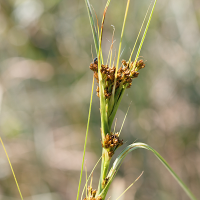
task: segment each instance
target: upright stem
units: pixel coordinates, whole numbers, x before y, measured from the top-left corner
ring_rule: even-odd
[[[100,176],[98,189],[97,194],[98,196],[104,188],[104,181],[107,175],[109,168],[111,158],[109,157],[108,152],[105,148],[102,148],[102,159],[101,168],[101,172]]]

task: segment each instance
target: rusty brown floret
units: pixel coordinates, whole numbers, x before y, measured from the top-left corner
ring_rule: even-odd
[[[103,181],[103,185],[105,188],[106,183],[107,184],[109,180],[110,179],[106,177]]]
[[[95,197],[96,195],[97,190],[95,189],[91,189],[93,188],[89,186],[87,190],[88,190],[88,194],[87,198],[84,198],[84,200],[102,200],[102,197],[100,196]]]
[[[130,88],[132,84],[132,80],[135,78],[137,78],[139,74],[138,70],[139,70],[145,67],[145,64],[143,60],[141,59],[135,63],[133,62],[129,63],[124,60],[122,60],[122,64],[120,68],[118,69],[117,74],[115,91],[116,93],[118,88],[127,87],[125,88]],[[106,99],[109,99],[112,93],[112,91],[114,84],[116,67],[115,66],[111,67],[108,67],[108,65],[103,65],[102,63],[101,67],[100,72],[102,75],[103,80],[106,82],[106,87],[104,91],[104,95]],[[90,69],[94,72],[94,76],[98,84],[99,81],[98,76],[98,62],[96,58],[90,65]],[[99,89],[97,85],[97,95],[99,98]]]
[[[114,152],[119,146],[123,145],[123,140],[120,140],[119,138],[119,134],[117,133],[112,133],[112,132],[109,134],[107,133],[104,139],[104,142],[102,143],[102,147],[106,148],[107,150],[108,148],[108,153],[109,157],[112,157],[114,153]]]

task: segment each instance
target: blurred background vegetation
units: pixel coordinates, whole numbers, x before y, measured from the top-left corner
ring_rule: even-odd
[[[86,8],[83,0],[0,0],[0,101],[1,105],[0,134],[4,142],[15,171],[24,199],[29,200],[70,200],[76,198],[88,112],[93,72],[89,70],[89,65],[92,61],[91,46],[94,58],[96,56]],[[158,0],[141,54],[146,62],[146,68],[141,71],[139,77],[133,81],[132,88],[127,90],[117,114],[117,130],[119,130],[130,102],[132,102],[121,136],[127,145],[135,141],[147,143],[158,151],[169,163],[175,171],[198,198],[200,198],[200,67],[200,0]],[[187,196],[173,178],[152,153],[144,150],[137,150],[126,157],[108,195],[113,200],[144,171],[143,177],[120,199],[155,200],[188,200]],[[121,58],[128,60],[130,54],[130,50],[133,46],[146,11],[151,1],[147,0],[131,0],[123,41],[123,53]],[[118,0],[112,0],[108,9],[104,28],[103,43],[103,52],[106,59],[110,44],[113,29],[111,25],[115,25],[115,40],[114,51],[118,48],[126,1]],[[98,97],[94,94],[90,129],[86,157],[86,165],[89,173],[101,155],[99,101]],[[20,199],[9,165],[2,147],[0,147],[0,200],[7,200]],[[90,0],[100,21],[106,1]],[[95,169],[93,187],[97,189],[100,165]]]

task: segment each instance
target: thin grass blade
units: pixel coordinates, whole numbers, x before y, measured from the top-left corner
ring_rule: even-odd
[[[115,77],[114,84],[111,97],[110,102],[111,106],[110,107],[112,108],[114,104],[114,100],[115,90],[116,84],[117,74],[119,62],[121,51],[122,40],[125,27],[125,25],[127,17],[129,7],[130,1],[131,0],[127,0],[127,3],[125,12],[123,24],[122,28],[120,41],[119,46],[117,60],[115,73]]]
[[[140,35],[143,27],[146,20],[146,18],[148,14],[151,4],[150,4],[146,13],[143,21],[140,29],[137,37],[133,48],[128,62],[130,63],[131,61],[131,59],[135,49],[137,43]]]
[[[92,13],[91,6],[89,2],[89,0],[85,0],[85,2],[87,9],[90,23],[93,37],[94,43],[95,45],[96,55],[98,54],[99,46],[98,40],[98,36],[94,21]]]
[[[0,140],[3,147],[5,153],[10,166],[14,179],[19,193],[22,200],[23,200],[22,194],[17,181],[13,168],[8,155],[2,140],[0,136]]]
[[[154,154],[161,162],[167,169],[172,175],[182,188],[191,200],[197,200],[196,198],[189,189],[178,176],[172,169],[168,163],[165,160],[158,152],[148,145],[144,143],[133,143],[125,148],[116,159],[108,175],[108,177],[112,177],[114,172],[115,174],[117,170],[118,170],[121,163],[127,154],[136,149],[141,148],[149,150],[154,153]]]
[[[81,184],[83,169],[84,162],[85,158],[86,147],[87,143],[87,139],[89,130],[90,118],[91,113],[92,101],[93,97],[94,81],[94,76],[93,79],[91,94],[90,103],[88,118],[86,133],[85,140],[83,155],[82,164],[80,176],[78,189],[77,196],[77,200],[79,199],[80,188]]]
[[[151,20],[154,10],[157,0],[155,0],[154,3],[154,4],[151,11],[147,24],[145,30],[143,34],[142,39],[139,46],[135,59],[135,63],[136,62],[139,56],[142,46],[144,42],[144,40],[146,36],[146,34],[148,30]]]

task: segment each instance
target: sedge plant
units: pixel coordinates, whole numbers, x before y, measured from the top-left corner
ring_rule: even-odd
[[[84,163],[85,152],[86,148],[89,125],[93,93],[94,79],[96,79],[98,85],[96,91],[100,101],[101,131],[101,143],[102,147],[101,168],[99,183],[97,190],[92,188],[92,182],[93,176],[92,176],[86,177],[86,182],[83,193],[85,189],[85,196],[84,200],[104,200],[111,184],[123,160],[129,152],[139,148],[150,150],[161,162],[169,171],[186,193],[192,200],[196,200],[195,196],[191,192],[160,154],[147,144],[141,143],[134,143],[128,146],[121,152],[113,163],[111,168],[110,166],[111,160],[116,150],[123,144],[123,140],[121,138],[120,132],[111,131],[112,124],[123,96],[126,89],[131,87],[133,79],[137,78],[139,74],[139,70],[145,67],[144,59],[139,59],[142,46],[147,33],[157,0],[154,0],[153,5],[150,5],[147,11],[137,37],[132,51],[128,60],[120,59],[123,34],[124,34],[126,20],[130,3],[130,0],[127,0],[126,8],[121,32],[121,36],[117,55],[113,56],[112,49],[113,51],[113,36],[112,39],[112,43],[105,63],[104,60],[102,50],[102,46],[103,30],[106,13],[111,0],[107,0],[102,19],[101,26],[98,26],[98,19],[96,24],[92,13],[93,10],[89,0],[85,0],[92,32],[97,57],[92,62],[89,67],[94,73],[91,97],[85,141],[82,165],[77,196],[77,200],[79,199],[80,188]],[[132,57],[139,37],[146,21],[146,25],[135,57],[132,61]],[[89,177],[91,177],[90,184],[89,181]],[[150,7],[151,8],[150,15],[149,13]],[[113,35],[114,37],[114,30]]]
[[[111,184],[119,168],[127,154],[136,149],[141,148],[151,151],[161,162],[168,170],[183,189],[191,200],[197,200],[196,198],[188,188],[176,174],[162,156],[158,152],[148,145],[143,143],[133,143],[124,148],[124,149],[118,156],[110,167],[111,160],[116,150],[123,144],[123,140],[120,137],[121,129],[120,132],[110,131],[118,108],[126,89],[131,87],[133,79],[137,78],[139,74],[139,70],[145,67],[145,62],[141,59],[139,60],[140,53],[153,13],[157,0],[155,0],[150,12],[147,23],[134,60],[132,58],[139,36],[149,12],[149,9],[148,9],[132,51],[128,60],[122,60],[120,65],[120,60],[122,39],[125,28],[125,24],[129,8],[130,0],[127,0],[127,2],[121,34],[117,58],[113,57],[112,53],[113,43],[113,37],[112,42],[106,63],[104,63],[103,55],[101,46],[103,33],[103,28],[105,17],[110,1],[108,0],[105,7],[100,29],[98,23],[95,25],[91,7],[89,0],[85,0],[85,2],[87,9],[97,56],[90,65],[90,69],[94,72],[90,103],[88,119],[83,156],[82,165],[77,195],[77,200],[79,200],[80,189],[84,164],[85,153],[86,149],[90,118],[94,83],[94,79],[96,79],[98,86],[96,91],[100,101],[101,129],[101,135],[102,155],[89,176],[88,177],[86,172],[86,183],[82,195],[82,197],[85,190],[85,196],[84,200],[104,200]],[[97,190],[93,189],[92,184],[93,176],[92,174],[96,166],[101,160],[101,169],[99,183]],[[0,140],[8,160],[21,200],[23,200],[22,194],[9,158],[2,140],[0,136]],[[125,192],[139,179],[143,172],[142,172],[138,178],[123,192]],[[122,196],[120,195],[118,199]]]

